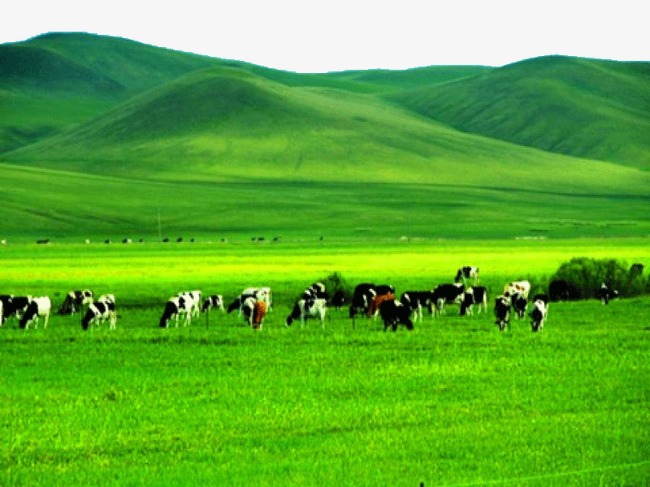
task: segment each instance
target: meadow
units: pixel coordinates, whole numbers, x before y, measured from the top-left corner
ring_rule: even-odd
[[[67,290],[89,286],[97,293],[115,292],[118,309],[118,330],[98,329],[83,333],[77,317],[53,316],[47,328],[20,330],[12,321],[0,330],[1,361],[0,396],[2,485],[200,485],[421,485],[645,485],[650,479],[648,353],[647,297],[616,300],[606,307],[596,301],[553,303],[543,333],[531,334],[529,320],[513,321],[511,329],[500,334],[489,314],[461,318],[452,306],[445,316],[418,321],[413,332],[384,333],[380,323],[361,319],[353,329],[346,310],[332,311],[324,329],[312,321],[304,328],[282,325],[296,296],[310,283],[337,271],[352,284],[369,280],[394,283],[398,292],[451,280],[457,266],[470,263],[481,266],[481,281],[494,294],[507,279],[530,278],[539,288],[560,263],[574,256],[612,257],[631,262],[649,262],[647,238],[531,241],[291,242],[253,242],[108,245],[98,244],[6,245],[0,251],[3,292],[50,295],[56,308]],[[237,316],[214,312],[188,327],[161,329],[156,327],[166,298],[179,290],[201,288],[205,294],[223,293],[227,302],[248,285],[272,285],[275,304],[261,332],[252,332]]]

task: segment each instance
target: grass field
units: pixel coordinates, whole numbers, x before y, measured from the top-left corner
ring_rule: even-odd
[[[353,284],[362,280],[393,283],[399,292],[450,280],[459,264],[479,264],[483,281],[493,292],[507,280],[526,276],[539,284],[563,262],[577,255],[649,262],[647,239],[598,240],[382,243],[257,244],[253,243],[109,246],[101,245],[7,245],[0,250],[2,293],[50,294],[56,307],[70,288],[91,287],[98,293],[115,292],[119,314],[117,331],[101,328],[83,334],[77,317],[52,317],[48,329],[20,330],[11,322],[0,330],[3,373],[0,377],[1,485],[244,485],[549,485],[644,485],[650,480],[648,298],[620,299],[606,307],[595,301],[552,304],[544,333],[532,335],[528,321],[514,322],[510,331],[499,333],[490,316],[459,317],[452,308],[445,316],[418,323],[414,332],[384,333],[379,323],[361,320],[353,330],[345,311],[332,311],[324,331],[315,323],[288,329],[282,325],[296,296],[313,281],[338,271]],[[186,328],[160,330],[157,325],[166,298],[178,290],[199,288],[205,293],[223,293],[227,302],[246,285],[272,285],[275,304],[261,332],[255,334],[234,315],[215,313]]]

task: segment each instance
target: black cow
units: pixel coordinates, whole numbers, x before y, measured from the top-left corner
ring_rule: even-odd
[[[452,284],[440,284],[432,291],[432,300],[435,307],[435,310],[438,315],[444,313],[444,304],[459,304],[463,301],[464,287],[463,283],[454,283]]]
[[[509,324],[511,305],[510,296],[499,296],[495,301],[494,313],[496,318],[496,322],[502,332]]]
[[[403,324],[409,331],[413,329],[413,323],[410,318],[412,310],[409,306],[405,305],[398,301],[393,299],[389,300],[386,300],[382,302],[379,309],[379,313],[384,323],[384,332],[390,327],[393,331],[397,330],[398,325]]]
[[[486,287],[482,286],[473,286],[466,289],[463,296],[463,299],[460,305],[460,315],[473,314],[473,305],[476,304],[478,309],[478,313],[480,314],[482,309],[487,313],[487,307],[488,295]]]
[[[58,309],[57,314],[62,315],[72,315],[81,310],[82,306],[93,302],[93,292],[88,289],[84,290],[76,290],[68,292],[64,301]]]
[[[519,319],[521,319],[525,316],[528,303],[527,298],[521,293],[516,292],[511,297],[511,302],[512,308]]]
[[[475,266],[464,266],[459,268],[456,274],[455,278],[455,282],[458,283],[462,282],[465,283],[466,279],[473,279],[475,285],[478,281],[479,273],[479,268]]]
[[[411,309],[415,314],[415,319],[419,318],[421,322],[423,318],[423,313],[422,309],[426,308],[431,316],[433,313],[433,291],[407,291],[401,294],[400,302]]]
[[[337,290],[334,294],[331,300],[331,304],[334,309],[339,310],[343,307],[343,305],[345,302],[345,292],[342,290]]]
[[[596,294],[603,304],[608,304],[610,300],[618,297],[619,295],[618,291],[610,289],[605,283],[602,283],[600,288],[598,289]]]

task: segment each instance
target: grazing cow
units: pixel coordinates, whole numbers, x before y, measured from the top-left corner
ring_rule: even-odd
[[[345,303],[345,292],[342,290],[337,290],[334,294],[331,300],[332,307],[333,307],[338,311],[342,308],[344,303]]]
[[[45,329],[47,326],[52,305],[49,297],[45,296],[46,297],[34,297],[30,302],[20,320],[20,328],[27,329],[29,328],[30,324],[34,323],[34,328],[37,328],[39,318],[44,317],[44,325]]]
[[[82,329],[87,330],[92,325],[100,326],[102,322],[109,322],[109,329],[114,330],[116,326],[115,296],[112,293],[107,295],[103,295],[96,301],[89,305],[84,317],[81,322]]]
[[[449,283],[447,284],[439,284],[433,291],[432,296],[432,300],[435,307],[435,312],[439,315],[444,314],[444,304],[459,304],[463,301],[464,287],[463,283]]]
[[[618,297],[619,295],[618,291],[610,289],[605,283],[602,283],[600,288],[597,291],[597,298],[601,300],[602,304],[607,305],[610,300]]]
[[[460,315],[473,315],[473,305],[476,303],[479,315],[483,309],[487,314],[487,307],[488,295],[486,287],[482,286],[473,286],[466,289],[463,296],[463,299],[460,305]]]
[[[261,329],[262,327],[263,321],[267,313],[267,308],[266,301],[257,299],[251,296],[245,299],[242,304],[241,309],[246,323],[254,329]]]
[[[174,320],[176,328],[179,324],[179,320],[181,316],[184,318],[184,327],[191,323],[191,310],[188,306],[189,304],[182,296],[174,296],[168,300],[160,320],[159,326],[162,328],[168,328],[170,320]]]
[[[354,290],[349,309],[349,315],[352,320],[354,326],[356,314],[366,314],[369,308],[371,301],[377,293],[374,290],[376,284],[368,283],[357,284]]]
[[[221,295],[212,295],[205,298],[202,308],[202,312],[210,312],[212,308],[218,308],[223,312],[226,310],[224,309],[223,296]]]
[[[306,289],[303,293],[300,299],[304,301],[303,305],[304,307],[304,311],[308,314],[311,307],[317,299],[327,300],[328,296],[325,285],[321,283],[314,283]]]
[[[503,296],[512,296],[516,293],[520,294],[527,299],[530,291],[531,286],[529,281],[514,281],[507,284],[504,287]]]
[[[423,319],[423,307],[428,310],[430,315],[433,315],[433,291],[407,291],[401,294],[400,302],[411,309],[415,314],[415,320],[419,318],[421,322]]]
[[[557,279],[552,281],[549,285],[548,293],[550,301],[555,301],[553,302],[575,299],[577,292],[573,288],[570,283],[565,280],[561,279]]]
[[[502,332],[509,324],[511,305],[511,301],[509,296],[502,295],[496,298],[495,302],[494,313],[496,318],[496,322]]]
[[[3,309],[2,324],[12,317],[16,317],[20,321],[25,311],[32,300],[32,296],[24,296],[2,295],[0,299],[3,303]]]
[[[514,311],[518,319],[522,319],[525,316],[528,303],[527,297],[525,297],[521,292],[516,292],[510,296],[511,300],[511,304]]]
[[[93,301],[93,292],[88,289],[83,290],[76,290],[68,292],[64,301],[58,309],[57,314],[62,315],[72,315],[81,310],[82,306],[91,304]]]
[[[475,285],[478,281],[479,273],[479,268],[475,266],[464,266],[459,268],[456,274],[455,279],[455,283],[460,283],[461,281],[465,283],[467,279],[473,279]]]
[[[397,330],[398,325],[403,324],[409,331],[413,329],[413,323],[410,318],[412,311],[408,305],[405,305],[401,302],[394,299],[387,299],[382,301],[379,309],[379,313],[384,323],[384,332],[390,327],[393,331]]]
[[[192,318],[196,318],[200,315],[201,303],[201,298],[202,294],[200,290],[193,290],[195,291],[180,292],[177,296],[185,301],[185,306],[189,311]]]
[[[301,297],[295,304],[291,313],[287,318],[285,324],[288,328],[299,317],[301,321],[301,327],[303,327],[307,318],[316,317],[320,319],[321,327],[325,328],[325,319],[327,311],[327,301],[323,298],[311,298],[311,301],[307,307],[308,301]]]
[[[388,292],[380,294],[376,294],[372,299],[369,307],[367,313],[367,318],[376,318],[379,312],[381,305],[384,301],[391,300],[395,300],[395,294],[391,292]]]
[[[542,331],[544,323],[547,317],[547,311],[548,313],[547,304],[543,300],[539,299],[533,302],[531,313],[530,313],[532,330],[533,332]]]
[[[272,306],[272,292],[270,287],[255,288],[251,287],[243,290],[240,294],[227,308],[227,312],[230,313],[236,309],[240,310],[238,315],[242,315],[244,302],[250,297],[254,298],[256,300],[261,300],[265,302],[268,311],[270,311]]]

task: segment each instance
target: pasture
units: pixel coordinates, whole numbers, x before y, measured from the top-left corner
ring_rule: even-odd
[[[649,297],[616,300],[606,307],[596,301],[552,303],[543,334],[531,334],[529,320],[513,321],[510,331],[498,332],[491,314],[460,318],[454,306],[444,316],[417,322],[413,332],[384,333],[379,322],[359,320],[353,329],[346,311],[331,311],[324,331],[317,323],[286,328],[282,325],[296,297],[312,282],[337,271],[352,284],[368,280],[392,283],[399,292],[451,281],[459,265],[478,265],[492,298],[506,280],[530,278],[534,292],[561,263],[575,256],[611,257],[632,262],[650,262],[647,239],[528,241],[301,242],[107,246],[99,244],[9,245],[0,248],[0,293],[50,295],[56,309],[69,289],[87,288],[116,295],[118,322],[115,332],[105,327],[82,333],[78,317],[53,316],[47,329],[21,330],[11,321],[0,330],[1,363],[0,396],[2,485],[245,485],[595,485],[645,485],[650,479]],[[161,329],[156,326],[167,297],[181,290],[200,288],[205,294],[222,293],[228,303],[244,286],[269,285],[274,289],[274,307],[260,332],[253,332],[236,316],[215,312],[186,328]]]

